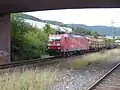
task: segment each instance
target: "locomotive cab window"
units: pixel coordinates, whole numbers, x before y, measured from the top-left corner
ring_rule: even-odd
[[[61,37],[55,36],[51,36],[50,38],[49,36],[49,41],[60,41],[61,39]]]

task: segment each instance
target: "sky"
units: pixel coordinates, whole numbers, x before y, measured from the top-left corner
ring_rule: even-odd
[[[105,9],[71,9],[55,10],[40,11],[28,12],[27,13],[27,14],[32,15],[38,18],[45,20],[52,20],[62,22],[66,24],[84,24],[89,26],[98,25],[111,26],[112,24],[111,23],[112,19],[115,23],[113,25],[115,27],[120,27],[120,8],[118,9],[119,8],[114,9],[116,8],[108,9],[109,8]]]

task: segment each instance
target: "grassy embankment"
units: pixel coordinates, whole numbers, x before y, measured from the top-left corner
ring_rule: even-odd
[[[107,60],[110,60],[118,56],[120,56],[120,49],[114,49],[107,51],[103,51],[94,53],[88,54],[81,56],[80,57],[73,60],[67,60],[66,62],[62,63],[62,66],[64,66],[71,69],[72,67],[72,69],[76,68],[80,68],[89,65],[87,64],[96,63],[101,63]]]

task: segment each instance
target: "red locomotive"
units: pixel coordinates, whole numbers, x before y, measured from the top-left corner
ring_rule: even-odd
[[[50,56],[68,56],[75,53],[82,53],[94,51],[98,51],[104,49],[110,49],[115,48],[118,46],[116,45],[115,45],[113,40],[106,39],[103,37],[97,36],[99,37],[94,37],[86,35],[87,36],[72,34],[67,34],[61,33],[63,34],[58,34],[50,35],[49,37],[48,48],[48,52]]]
[[[77,52],[85,52],[89,50],[89,42],[87,38],[85,36],[72,34],[53,34],[55,35],[51,35],[49,36],[48,49],[49,55],[54,56],[56,56],[59,55],[57,56],[61,55],[59,56],[66,55],[70,55]]]

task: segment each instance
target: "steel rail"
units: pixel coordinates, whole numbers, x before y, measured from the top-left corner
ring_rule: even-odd
[[[50,58],[39,59],[41,58],[29,60],[20,61],[16,62],[18,61],[7,64],[0,65],[0,69],[2,69],[14,67],[26,65],[34,64],[39,63],[44,64],[45,63],[49,63],[55,60],[57,58],[55,57],[48,57]]]
[[[119,62],[118,64],[117,64],[104,75],[98,80],[87,89],[87,90],[91,90],[95,88],[101,81],[114,71],[120,64]]]
[[[25,60],[17,61],[6,64],[0,65],[0,69],[4,69],[14,67],[27,65],[31,64],[35,64],[38,63],[42,65],[43,64],[48,63],[52,63],[56,61],[58,62],[60,60],[54,60],[57,59],[70,58],[71,56],[69,57],[61,57],[57,56],[59,57],[50,57],[42,59],[40,58],[29,60]],[[85,55],[83,54],[74,54],[76,55],[72,55],[73,57],[76,56],[81,55]],[[93,52],[88,52],[91,53]]]

